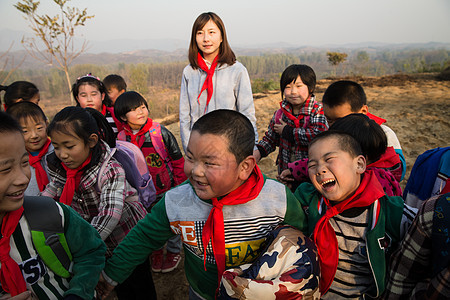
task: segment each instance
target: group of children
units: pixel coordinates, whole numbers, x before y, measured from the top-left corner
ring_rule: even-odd
[[[78,106],[64,108],[49,122],[39,105],[39,90],[35,87],[27,94],[12,96],[12,85],[6,89],[5,100],[6,113],[0,112],[0,214],[2,220],[0,247],[0,280],[3,293],[15,299],[94,299],[94,286],[103,300],[114,288],[119,299],[157,299],[150,270],[167,272],[177,267],[181,259],[180,252],[184,247],[186,276],[189,283],[189,299],[228,299],[260,294],[269,299],[295,299],[303,297],[330,299],[340,298],[359,299],[366,297],[393,299],[425,294],[430,297],[449,296],[448,256],[437,252],[430,256],[435,234],[440,235],[441,248],[448,249],[448,223],[435,213],[438,206],[442,217],[448,210],[448,193],[427,203],[414,220],[417,211],[404,203],[399,183],[405,174],[405,162],[398,139],[383,119],[370,114],[364,89],[353,81],[338,81],[328,87],[320,104],[315,98],[316,75],[310,66],[290,65],[281,75],[280,84],[282,100],[263,138],[258,142],[253,101],[247,70],[237,60],[227,41],[224,24],[215,13],[203,13],[194,22],[189,50],[190,65],[183,70],[180,99],[180,131],[184,155],[171,131],[149,118],[148,102],[137,92],[126,90],[126,82],[119,75],[109,75],[103,81],[90,74],[78,78],[71,89]],[[157,203],[151,207],[143,207],[137,190],[127,178],[126,169],[115,157],[117,141],[124,141],[139,147],[146,162],[156,193]],[[277,180],[266,177],[256,163],[275,149],[279,147]],[[35,227],[32,216],[38,211],[45,215],[43,227]],[[268,245],[267,237],[276,232],[273,240],[281,243]],[[287,224],[295,231],[282,230]],[[414,257],[421,250],[418,263]],[[240,271],[225,271],[236,267]],[[435,263],[430,271],[429,262]],[[415,273],[407,274],[410,267]]]

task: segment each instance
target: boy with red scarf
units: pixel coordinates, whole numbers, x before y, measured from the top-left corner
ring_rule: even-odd
[[[416,210],[405,205],[401,197],[386,196],[381,185],[372,170],[366,171],[366,160],[362,153],[361,147],[353,137],[345,133],[333,131],[327,131],[317,136],[311,143],[309,147],[308,173],[312,183],[304,183],[299,186],[295,193],[308,215],[308,233],[312,234],[318,250],[321,269],[320,288],[322,299],[333,299],[337,297],[344,297],[348,299],[360,299],[365,296],[379,297],[384,290],[389,256],[398,245],[412,221]]]
[[[390,168],[395,162],[385,158],[394,157],[399,161],[398,156],[392,147],[387,147],[387,138],[385,133],[381,126],[364,114],[354,113],[339,119],[330,126],[329,130],[335,130],[350,134],[360,145],[363,153],[366,159],[367,168],[374,171],[387,196],[402,196],[401,188],[395,176],[390,172]],[[289,169],[284,170],[277,178],[279,181],[288,185],[295,181],[300,183],[309,181],[307,164],[309,159],[303,159],[289,164]]]
[[[63,220],[65,237],[73,258],[72,277],[66,278],[58,275],[50,268],[37,251],[32,238],[30,225],[24,212],[23,203],[30,200],[23,196],[30,179],[29,155],[26,150],[21,127],[12,117],[0,111],[0,175],[0,217],[1,227],[0,250],[0,299],[7,299],[58,299],[93,299],[95,285],[105,261],[105,246],[98,233],[71,208],[62,204],[55,203],[59,211],[58,216],[52,216],[48,219],[60,218]],[[51,228],[52,224],[46,224]]]
[[[389,127],[384,124],[386,120],[370,113],[367,104],[367,98],[362,86],[354,81],[343,80],[332,83],[326,90],[322,100],[324,114],[330,127],[336,120],[353,113],[361,113],[365,114],[371,119],[381,126],[387,136],[388,148],[386,152],[378,162],[378,166],[389,170],[395,177],[399,183],[404,178],[406,170],[406,163],[400,143],[394,131]]]
[[[137,224],[115,251],[104,271],[104,279],[100,285],[103,296],[112,288],[111,284],[123,281],[142,260],[150,253],[163,245],[171,236],[181,235],[185,252],[185,272],[190,285],[190,299],[213,299],[224,269],[252,262],[257,258],[261,246],[269,232],[281,223],[290,224],[301,230],[300,224],[305,224],[303,209],[288,188],[276,181],[265,177],[258,167],[252,154],[254,145],[254,131],[251,122],[241,113],[230,110],[216,110],[203,116],[194,124],[188,145],[184,170],[190,181],[168,191],[147,216]]]
[[[53,147],[48,136],[46,131],[48,124],[47,118],[41,108],[37,105],[31,102],[18,102],[8,108],[7,112],[18,121],[21,127],[25,141],[25,147],[29,155],[29,161],[31,172],[31,177],[25,195],[28,196],[37,196],[44,190],[49,181],[49,176],[47,172],[47,156],[53,152]]]

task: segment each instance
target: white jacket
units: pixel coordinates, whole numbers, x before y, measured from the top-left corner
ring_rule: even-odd
[[[240,112],[249,118],[255,130],[255,142],[257,142],[258,138],[254,105],[250,79],[246,68],[241,63],[237,62],[231,66],[226,64],[217,67],[214,73],[213,80],[213,94],[208,106],[206,109],[207,91],[203,91],[200,98],[196,100],[206,79],[206,72],[200,69],[195,70],[189,65],[184,68],[182,77],[180,97],[179,115],[180,121],[180,132],[183,149],[186,150],[193,124],[202,116],[206,113],[218,109],[232,109]]]

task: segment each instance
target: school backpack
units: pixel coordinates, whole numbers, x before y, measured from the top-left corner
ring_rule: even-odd
[[[435,208],[433,214],[432,234],[431,238],[432,242],[431,258],[432,266],[432,278],[441,272],[450,265],[450,240],[449,236],[450,226],[450,193],[446,193],[435,197],[438,197],[435,204]]]
[[[111,156],[118,160],[123,167],[124,168],[127,182],[131,184],[138,192],[139,200],[144,206],[146,208],[150,207],[152,203],[156,200],[156,191],[144,157],[139,147],[129,142],[120,140],[116,140],[116,147],[111,149]],[[98,176],[105,173],[108,161],[106,159],[101,166],[99,171]],[[98,179],[96,188],[100,193],[101,189],[101,183]]]
[[[161,125],[157,122],[152,122],[152,125],[149,130],[150,138],[151,136],[152,145],[155,149],[158,154],[169,168],[172,173],[173,173],[173,167],[165,146],[162,136],[161,131]],[[117,139],[124,141],[126,141],[126,136],[125,131],[121,130],[118,134]]]
[[[56,201],[51,198],[43,196],[25,196],[23,204],[24,214],[30,227],[33,244],[40,257],[51,270],[58,275],[64,278],[68,278],[71,276],[72,262],[72,256],[70,252],[64,232],[64,225],[62,221]]]

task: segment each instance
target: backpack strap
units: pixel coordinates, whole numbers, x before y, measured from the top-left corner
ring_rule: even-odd
[[[109,161],[114,154],[116,150],[116,148],[111,148],[110,151],[111,149],[110,155],[106,157],[99,169],[99,171],[97,177],[97,182],[95,186],[96,190],[100,195],[101,192],[102,184],[100,179],[102,175],[106,172],[106,168],[108,164]]]
[[[150,135],[153,147],[154,147],[156,151],[164,161],[169,167],[170,170],[173,174],[173,167],[170,160],[162,137],[161,130],[161,126],[158,122],[153,122],[151,127],[149,130]]]
[[[69,278],[72,266],[72,257],[64,233],[64,225],[60,213],[58,205],[52,198],[41,196],[25,196],[23,205],[24,209],[24,214],[30,227],[34,246],[39,255],[47,266],[58,275],[64,278]]]
[[[117,136],[117,140],[119,140],[126,141],[126,137],[125,130],[121,130],[121,132],[120,130]]]

